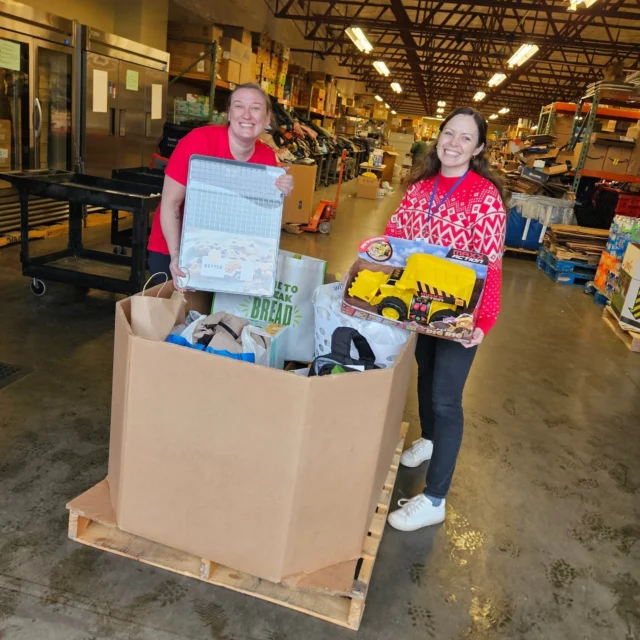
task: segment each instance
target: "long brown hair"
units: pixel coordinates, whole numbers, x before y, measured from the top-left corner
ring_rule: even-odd
[[[503,202],[506,207],[506,199],[503,182],[491,167],[486,156],[487,146],[487,123],[484,117],[476,110],[470,107],[463,107],[452,111],[439,127],[440,133],[450,120],[457,115],[465,115],[472,116],[478,130],[478,141],[477,146],[484,145],[482,151],[470,160],[469,168],[473,171],[491,182],[497,189]],[[437,154],[437,140],[417,160],[412,166],[409,176],[408,184],[413,184],[422,180],[431,178],[439,173],[441,169],[441,162]]]

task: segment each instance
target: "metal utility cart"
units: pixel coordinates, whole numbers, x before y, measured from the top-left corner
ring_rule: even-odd
[[[0,172],[0,179],[10,182],[19,192],[21,221],[21,260],[23,274],[32,278],[31,289],[34,294],[40,296],[46,292],[45,280],[71,284],[84,288],[93,288],[116,293],[131,294],[141,291],[146,277],[146,243],[149,214],[157,208],[161,198],[156,187],[65,171],[44,169],[40,170]],[[108,209],[133,213],[132,257],[84,248],[82,234],[84,209],[87,204]],[[28,235],[29,211],[33,196],[40,198],[48,198],[69,203],[69,229],[67,249],[31,258]],[[87,272],[91,262],[130,268],[130,276],[126,278]]]
[[[112,170],[112,179],[147,185],[154,188],[156,193],[161,193],[163,188],[164,180],[164,170],[160,169],[151,169],[144,167],[117,169]],[[111,227],[111,242],[114,246],[113,253],[120,255],[127,255],[126,247],[131,248],[133,228],[120,229],[120,221],[118,209],[112,210]]]

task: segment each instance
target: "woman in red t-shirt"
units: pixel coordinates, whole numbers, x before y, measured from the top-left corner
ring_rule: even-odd
[[[176,280],[187,276],[178,266],[183,208],[185,198],[189,159],[193,154],[197,154],[232,160],[276,166],[277,162],[274,151],[257,139],[271,120],[271,100],[258,84],[245,84],[236,88],[230,95],[228,110],[229,126],[206,126],[195,129],[181,140],[172,154],[166,168],[161,202],[155,215],[148,245],[149,254],[148,261],[151,274],[165,273],[172,278],[175,287],[180,288]],[[293,177],[286,174],[277,178],[275,184],[287,197],[293,191]]]
[[[389,523],[398,530],[411,531],[445,520],[445,499],[454,473],[463,433],[462,393],[478,346],[496,321],[500,306],[501,269],[506,223],[502,185],[490,168],[486,157],[487,123],[482,115],[473,108],[465,107],[454,111],[442,122],[438,139],[412,167],[407,191],[398,209],[391,218],[386,230],[387,235],[409,239],[423,238],[433,244],[482,253],[489,257],[488,272],[473,334],[469,340],[458,342],[426,335],[419,335],[416,350],[418,369],[418,398],[422,436],[400,457],[400,463],[407,467],[416,467],[430,459],[424,491],[411,499],[399,501],[401,508],[389,515]]]

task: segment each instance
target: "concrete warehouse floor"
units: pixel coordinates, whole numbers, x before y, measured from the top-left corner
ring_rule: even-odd
[[[81,301],[68,286],[51,285],[45,298],[35,298],[20,271],[18,246],[0,250],[0,361],[33,368],[32,373],[0,390],[0,637],[4,640],[86,640],[98,638],[144,640],[211,639],[218,640],[425,639],[450,640],[636,640],[640,638],[640,433],[640,355],[629,352],[600,318],[600,309],[580,289],[555,285],[529,261],[505,258],[502,316],[478,354],[466,391],[466,433],[444,525],[409,534],[387,529],[373,576],[362,627],[358,634],[286,609],[68,541],[65,503],[106,476],[108,454],[114,296],[94,291]],[[400,198],[400,191],[378,202],[354,199],[355,182],[346,183],[332,235],[283,236],[283,247],[328,259],[330,272],[344,271],[352,261],[358,240],[380,232]],[[401,470],[394,499],[412,495],[423,487],[423,469]],[[408,442],[418,434],[416,394],[412,389],[405,414],[411,425]],[[88,239],[100,243],[109,236],[107,228],[89,229]],[[34,249],[47,250],[65,243],[59,238],[33,243]],[[333,187],[316,196],[333,195]]]

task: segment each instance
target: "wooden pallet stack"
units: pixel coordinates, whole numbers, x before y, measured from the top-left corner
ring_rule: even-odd
[[[596,270],[609,236],[608,230],[559,224],[554,224],[549,227],[545,236],[543,245],[540,250],[538,261],[538,266],[558,284],[568,284],[578,286],[583,286],[594,279]]]

